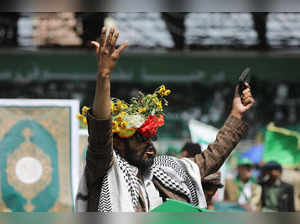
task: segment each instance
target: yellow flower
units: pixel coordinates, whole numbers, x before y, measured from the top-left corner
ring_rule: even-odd
[[[170,91],[169,89],[165,91],[163,95],[165,96],[169,96],[167,95],[171,94],[171,89]]]
[[[121,132],[120,131],[120,130],[118,126],[117,127],[112,129],[112,132],[115,133]]]
[[[121,109],[127,109],[129,107],[125,104],[123,104],[119,107],[121,107]]]
[[[159,93],[162,97],[164,93],[166,89],[165,90],[165,85],[162,85],[158,92],[159,92]]]
[[[82,114],[85,115],[90,108],[86,106],[85,105],[82,109]]]
[[[122,121],[123,119],[123,115],[121,113],[117,115],[116,118],[117,120]]]
[[[76,117],[80,120],[82,121],[84,117],[82,114],[77,114]]]
[[[158,105],[157,105],[159,109],[163,110],[162,109],[162,104],[160,100]]]
[[[155,93],[152,95],[155,97],[157,97],[157,94]]]
[[[87,119],[84,115],[80,114],[78,114],[76,115],[78,119],[82,122],[83,122],[84,125],[87,125]]]
[[[122,103],[122,101],[121,100],[117,100],[117,106],[120,107],[121,107]]]
[[[125,116],[128,116],[128,113],[123,111],[121,112],[120,113],[123,119]]]
[[[140,109],[139,107],[139,113],[145,113],[146,112],[146,108],[145,107],[141,107]]]
[[[113,121],[112,124],[112,128],[114,129],[118,127],[118,123],[115,121]]]
[[[110,106],[111,111],[114,111],[114,102],[111,101]]]
[[[124,121],[123,120],[120,124],[121,127],[124,128],[128,125],[128,122]]]
[[[135,134],[136,130],[135,128],[128,128],[124,129],[120,129],[118,133],[121,138],[129,138]]]
[[[159,104],[159,102],[157,98],[153,98],[153,102],[157,105]]]

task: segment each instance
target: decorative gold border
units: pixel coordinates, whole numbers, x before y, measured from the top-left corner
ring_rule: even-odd
[[[30,202],[34,197],[42,191],[51,183],[52,179],[52,172],[53,170],[51,166],[51,161],[50,157],[34,144],[30,141],[30,137],[32,134],[31,128],[26,128],[23,130],[23,134],[26,140],[12,153],[7,157],[7,167],[6,171],[8,175],[7,174],[8,184],[10,185],[25,198],[27,199],[27,203],[24,207],[26,211],[30,212],[34,210],[35,206]],[[38,181],[34,183],[28,184],[23,183],[16,175],[16,166],[18,161],[24,157],[24,156],[33,157],[39,160],[42,166],[43,171],[42,175]]]
[[[12,128],[16,123],[22,120],[34,120],[40,124],[52,135],[55,140],[57,145],[59,178],[59,196],[56,203],[53,208],[65,208],[69,207],[68,211],[72,211],[72,207],[71,168],[71,131],[70,126],[71,118],[70,107],[41,106],[39,107],[29,107],[23,106],[21,107],[11,106],[9,107],[0,107],[0,125],[6,128],[0,128],[0,140],[1,142],[6,132]],[[0,204],[3,204],[2,196],[0,191]],[[61,138],[61,136],[66,136],[66,138]]]

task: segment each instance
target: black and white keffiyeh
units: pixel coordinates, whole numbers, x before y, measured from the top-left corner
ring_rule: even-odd
[[[98,212],[135,212],[138,205],[139,193],[138,179],[135,171],[129,163],[120,156],[114,153],[114,163],[103,179],[101,184],[99,183],[99,197]],[[161,183],[164,186],[172,191],[180,193],[184,195],[188,198],[190,203],[201,208],[205,208],[206,204],[205,197],[202,189],[200,171],[197,165],[192,161],[186,158],[180,159],[168,156],[157,156],[152,167],[153,176],[157,178]],[[83,174],[79,187],[76,199],[76,211],[81,212],[87,211],[87,197],[88,193],[86,183],[85,174]]]

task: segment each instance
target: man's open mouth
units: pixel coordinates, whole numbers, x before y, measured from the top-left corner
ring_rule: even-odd
[[[146,151],[145,149],[145,154],[150,155],[154,155],[155,154],[155,150],[154,150],[153,146],[149,146],[151,147],[147,147]]]
[[[154,155],[154,152],[152,151],[146,151],[145,154],[150,155]]]

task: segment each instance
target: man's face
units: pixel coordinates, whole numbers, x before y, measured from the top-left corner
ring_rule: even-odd
[[[277,169],[269,169],[271,170],[267,170],[263,171],[262,176],[263,177],[262,180],[264,183],[272,184],[278,179],[280,179],[281,173],[281,171]]]
[[[128,139],[128,143],[124,154],[125,159],[132,165],[136,166],[137,167],[143,171],[149,168],[153,165],[154,159],[157,153],[152,141],[150,138],[143,138],[137,134],[132,137]]]
[[[273,179],[276,180],[280,177],[281,173],[281,171],[276,169],[272,169],[274,170],[270,170],[272,171],[270,172]]]
[[[273,170],[268,170],[265,175],[266,176],[268,177],[268,181],[269,183],[273,183],[278,179],[280,178],[281,172],[282,171],[275,169],[271,169]]]
[[[247,182],[251,177],[251,166],[249,165],[242,165],[238,166],[238,175],[241,180]]]

